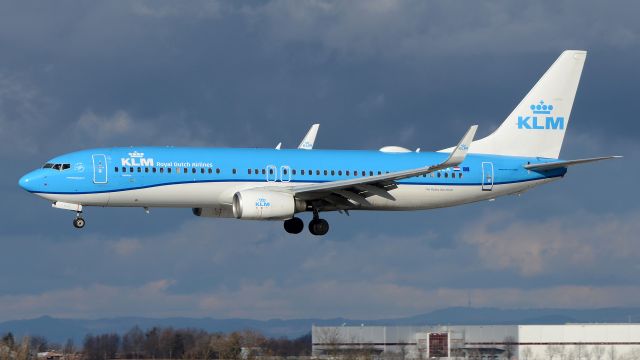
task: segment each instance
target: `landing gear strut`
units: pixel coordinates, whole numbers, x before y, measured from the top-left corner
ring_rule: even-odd
[[[329,223],[325,220],[320,218],[317,210],[314,207],[313,212],[313,219],[309,223],[309,230],[311,234],[319,236],[325,235],[329,230]]]
[[[303,221],[299,218],[298,217],[294,217],[285,221],[284,222],[284,227],[286,232],[292,234],[298,234],[304,229],[304,225]]]
[[[76,218],[73,221],[73,223],[74,227],[80,229],[84,227],[85,225],[85,221],[81,216],[81,212],[77,212],[76,214]]]

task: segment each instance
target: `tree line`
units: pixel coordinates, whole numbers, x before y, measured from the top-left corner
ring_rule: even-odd
[[[80,347],[75,346],[71,339],[64,345],[50,343],[42,336],[25,337],[18,342],[10,332],[0,338],[0,360],[6,359],[27,360],[38,352],[53,350],[82,359],[91,360],[123,359],[251,359],[257,356],[309,356],[311,352],[311,335],[309,334],[293,339],[267,337],[256,331],[249,330],[229,333],[209,332],[198,329],[176,329],[169,327],[154,327],[145,331],[136,326],[121,335],[117,333],[93,334],[86,335]]]

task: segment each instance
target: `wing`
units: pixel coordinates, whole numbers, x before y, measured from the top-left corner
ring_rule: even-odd
[[[292,192],[298,199],[314,201],[325,201],[339,209],[348,209],[360,205],[368,204],[367,197],[376,195],[391,200],[396,200],[388,191],[398,187],[395,181],[418,176],[458,165],[464,161],[470,144],[473,140],[477,129],[477,125],[472,125],[445,161],[441,163],[417,168],[373,176],[315,184],[289,187],[285,190]]]
[[[604,157],[600,157],[582,159],[563,161],[558,161],[542,163],[530,164],[524,165],[524,168],[535,171],[537,170],[541,171],[548,170],[576,165],[586,163],[604,160],[622,158],[622,156],[608,156]]]
[[[319,124],[313,124],[305,136],[300,144],[299,143],[298,149],[310,150],[313,148],[317,133],[319,128]]]

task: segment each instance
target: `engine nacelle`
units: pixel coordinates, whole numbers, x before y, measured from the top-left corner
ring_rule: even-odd
[[[282,192],[273,191],[255,190],[249,190],[237,192],[233,197],[233,215],[238,219],[261,220],[282,220],[292,218],[295,213],[306,210],[306,202],[301,200],[295,199],[293,195]]]
[[[231,207],[216,207],[214,208],[193,208],[192,211],[195,216],[202,217],[227,218],[233,218],[233,212]]]

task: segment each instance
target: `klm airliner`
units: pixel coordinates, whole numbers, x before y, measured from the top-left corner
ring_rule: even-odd
[[[399,146],[388,146],[376,151],[324,150],[312,149],[317,129],[315,125],[298,149],[265,149],[142,147],[89,149],[58,156],[46,162],[43,167],[27,174],[19,180],[19,185],[27,191],[52,202],[52,207],[76,212],[73,223],[76,228],[84,228],[83,210],[88,206],[117,207],[170,207],[191,208],[195,216],[254,220],[281,220],[287,233],[298,234],[304,229],[303,221],[297,214],[310,211],[313,215],[307,227],[313,235],[325,235],[329,229],[329,223],[319,215],[328,211],[348,212],[354,210],[417,210],[447,207],[496,198],[503,195],[519,194],[536,186],[561,179],[572,165],[620,157],[612,156],[560,161],[559,156],[586,55],[585,51],[565,50],[494,133],[474,142],[477,125],[471,126],[456,146],[435,152],[410,151]]]

